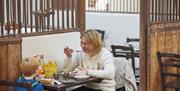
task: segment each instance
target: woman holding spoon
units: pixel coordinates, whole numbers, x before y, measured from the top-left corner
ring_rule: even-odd
[[[78,54],[73,61],[72,56],[72,52],[73,54],[74,50],[68,47],[64,48],[64,53],[65,53],[67,57],[65,66],[66,66],[65,70],[63,71],[66,73],[70,72],[77,73],[82,73],[89,76],[101,78],[104,79],[99,83],[90,83],[85,86],[82,86],[78,88],[73,90],[74,91],[115,91],[115,82],[114,78],[115,74],[115,70],[113,61],[113,57],[111,53],[106,49],[102,47],[102,41],[100,35],[97,31],[93,30],[88,30],[81,34],[81,45],[82,51],[78,53]]]

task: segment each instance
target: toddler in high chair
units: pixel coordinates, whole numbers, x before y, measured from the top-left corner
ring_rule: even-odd
[[[38,82],[40,81],[35,80],[35,72],[38,68],[40,64],[39,60],[36,59],[38,58],[32,57],[28,58],[23,59],[20,65],[21,73],[22,71],[22,76],[20,76],[17,80],[17,82],[30,83],[32,84],[32,91],[43,91],[43,87],[41,83]],[[26,88],[18,87],[17,88],[16,86],[15,91],[27,91]]]

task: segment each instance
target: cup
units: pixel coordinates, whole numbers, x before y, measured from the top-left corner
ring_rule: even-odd
[[[43,74],[36,76],[36,80],[43,80],[45,77],[45,75]]]
[[[59,80],[59,73],[54,73],[53,75],[54,79]]]

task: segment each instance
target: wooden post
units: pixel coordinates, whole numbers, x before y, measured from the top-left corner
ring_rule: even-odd
[[[148,91],[147,88],[147,54],[148,56],[147,51],[147,28],[149,17],[149,0],[141,0],[140,5],[140,51],[141,49],[140,58],[140,91]]]
[[[76,0],[77,5],[76,3],[77,7],[76,5],[76,27],[79,28],[80,33],[81,32],[85,31],[85,26],[86,28],[85,24],[86,26],[85,19],[85,8],[86,10],[85,5],[85,1],[87,0]]]
[[[4,38],[0,39],[0,80],[15,80],[19,77],[21,73],[20,71],[20,67],[19,65],[21,61],[22,57],[22,52],[21,43],[22,39],[21,38],[17,38],[11,37],[13,38]],[[0,91],[6,91],[8,90],[7,87],[0,87]]]

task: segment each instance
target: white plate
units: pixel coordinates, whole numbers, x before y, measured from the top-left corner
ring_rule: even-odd
[[[76,81],[72,79],[65,79],[67,80],[62,80],[62,82],[66,84],[67,83],[74,83]]]
[[[74,79],[81,80],[86,79],[90,77],[87,75],[77,75],[73,77],[76,78]]]

